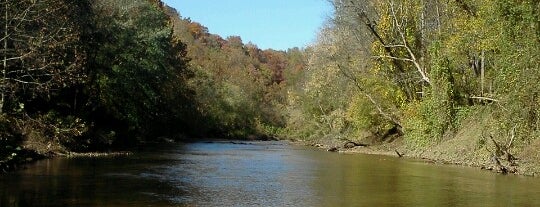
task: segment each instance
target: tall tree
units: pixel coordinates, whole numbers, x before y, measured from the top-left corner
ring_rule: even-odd
[[[82,66],[86,58],[84,50],[79,42],[82,32],[77,15],[88,11],[82,11],[82,2],[76,2],[60,0],[45,0],[41,1],[27,0],[4,0],[1,4],[3,13],[0,22],[3,30],[0,39],[2,43],[2,70],[0,80],[0,112],[7,112],[17,105],[22,100],[15,100],[15,96],[24,96],[28,98],[39,96],[45,97],[53,91],[70,85],[83,79]]]
[[[95,25],[96,29],[95,42],[92,49],[93,57],[90,63],[94,69],[89,73],[90,79],[89,95],[91,96],[90,112],[97,124],[111,125],[111,131],[120,129],[124,133],[132,133],[137,132],[140,136],[157,133],[157,128],[165,128],[162,121],[172,116],[171,111],[167,110],[172,103],[168,101],[181,101],[173,97],[172,91],[177,90],[181,97],[183,92],[189,93],[185,89],[185,82],[188,77],[187,62],[184,44],[174,38],[172,29],[169,23],[169,18],[162,9],[161,5],[144,0],[129,1],[125,0],[120,1],[100,0],[93,2],[93,8],[96,15]],[[173,84],[178,84],[175,88]]]

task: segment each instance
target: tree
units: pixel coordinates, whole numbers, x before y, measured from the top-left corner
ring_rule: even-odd
[[[91,51],[93,58],[89,64],[94,69],[89,74],[89,86],[88,90],[89,100],[88,109],[91,119],[101,128],[122,133],[137,134],[141,137],[148,134],[160,134],[159,130],[165,128],[163,121],[177,118],[180,114],[170,114],[171,110],[167,108],[188,100],[190,91],[183,85],[189,77],[189,70],[187,70],[187,61],[184,44],[174,38],[168,17],[157,4],[142,0],[133,1],[129,0],[121,1],[99,0],[93,2],[93,9],[96,14],[95,25],[96,29],[95,38]],[[180,94],[172,94],[175,89]],[[176,96],[186,96],[182,98],[169,97]],[[173,110],[178,112],[183,110]],[[168,102],[173,101],[177,103]]]
[[[3,11],[1,22],[3,31],[0,37],[2,43],[2,69],[0,81],[0,113],[7,112],[26,100],[15,100],[22,97],[30,98],[39,96],[45,98],[53,91],[71,85],[84,79],[82,63],[86,60],[84,50],[79,42],[81,35],[81,29],[77,15],[81,15],[84,3],[60,0],[45,0],[41,1],[21,0],[4,0],[1,5]]]

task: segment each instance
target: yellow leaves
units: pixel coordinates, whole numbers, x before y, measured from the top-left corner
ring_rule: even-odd
[[[476,7],[477,12],[477,16],[464,15],[459,12],[452,17],[450,28],[445,29],[453,32],[447,36],[449,46],[453,46],[452,49],[462,49],[469,48],[477,51],[484,50],[490,50],[495,49],[495,43],[500,39],[501,27],[502,29],[501,21],[499,21],[497,15],[493,15],[496,13],[496,5],[491,1],[482,1],[477,3],[478,7]],[[456,9],[457,12],[462,10]]]
[[[333,87],[337,87],[336,83],[336,79],[339,78],[339,70],[334,66],[328,65],[325,67],[319,68],[311,67],[311,71],[310,78],[307,82],[304,89],[310,97],[319,97],[325,92],[323,91]]]
[[[371,125],[372,120],[373,122],[374,109],[369,101],[367,101],[365,97],[358,94],[352,98],[350,103],[345,114],[346,119],[350,122],[358,129],[368,129]]]
[[[384,31],[389,31],[392,29],[393,23],[392,25],[392,20],[391,16],[387,13],[383,16],[382,15],[380,19],[377,23],[377,27],[378,31],[379,31],[383,34],[387,34],[388,33]]]

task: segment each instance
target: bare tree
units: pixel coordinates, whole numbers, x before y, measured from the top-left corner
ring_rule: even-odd
[[[77,3],[63,0],[2,0],[3,16],[1,20],[3,32],[0,38],[3,44],[1,51],[2,63],[2,76],[0,80],[0,114],[5,111],[9,98],[21,93],[30,96],[35,96],[39,93],[43,94],[65,86],[74,81],[78,81],[82,77],[77,77],[77,73],[81,68],[79,64],[84,58],[84,52],[77,43],[80,36],[78,27],[73,18],[77,10],[72,6]]]
[[[440,29],[444,19],[442,10],[444,5],[437,0],[405,1],[381,0],[332,0],[336,13],[333,21],[339,29],[350,30],[356,38],[357,42],[352,44],[361,44],[366,51],[373,53],[373,42],[381,46],[381,52],[372,56],[377,60],[382,61],[387,60],[389,64],[383,64],[388,68],[385,73],[406,93],[409,100],[417,98],[418,91],[432,84],[429,73],[429,59],[427,49],[432,40]],[[390,25],[381,27],[380,24]]]
[[[416,56],[414,51],[407,39],[406,35],[406,31],[408,27],[412,27],[408,23],[405,13],[405,9],[404,5],[397,5],[391,0],[388,1],[390,11],[390,15],[392,19],[394,28],[399,36],[395,39],[393,44],[382,44],[386,48],[400,48],[405,50],[407,55],[403,56],[397,56],[392,54],[384,56],[376,56],[382,58],[389,58],[395,60],[407,61],[413,64],[421,78],[425,82],[430,85],[431,82],[426,71],[424,67]]]

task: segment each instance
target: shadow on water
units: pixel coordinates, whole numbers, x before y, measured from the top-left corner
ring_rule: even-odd
[[[2,188],[0,192],[0,206],[143,206],[165,204],[159,196],[166,193],[177,192],[175,188],[164,183],[151,179],[146,179],[142,175],[149,167],[160,160],[125,158],[79,158],[69,159],[60,158],[40,161],[21,172],[11,173],[0,177]]]
[[[515,176],[503,176],[463,167],[436,165],[389,157],[364,155],[348,155],[324,152],[301,147],[287,145],[281,142],[255,142],[245,143],[223,142],[172,144],[149,148],[130,157],[68,159],[62,158],[40,161],[24,170],[0,176],[0,206],[540,206],[540,199],[533,196],[540,194],[540,181],[534,178]]]

